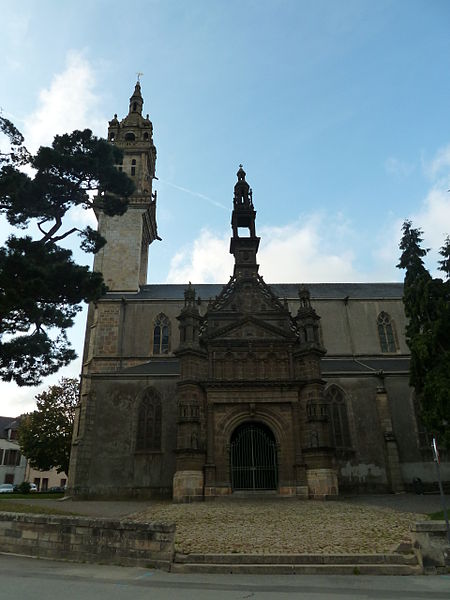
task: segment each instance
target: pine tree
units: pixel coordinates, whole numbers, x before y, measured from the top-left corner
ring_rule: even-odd
[[[0,131],[9,142],[8,150],[0,152],[0,211],[12,226],[25,230],[34,222],[40,233],[40,237],[11,235],[0,250],[0,378],[7,381],[13,380],[19,385],[37,385],[44,376],[55,372],[62,366],[67,364],[76,356],[67,338],[66,330],[73,325],[75,315],[81,310],[80,303],[96,300],[105,292],[102,276],[76,264],[72,259],[72,251],[60,248],[59,243],[76,232],[81,238],[80,247],[87,252],[96,253],[106,242],[93,228],[64,227],[64,217],[72,207],[90,208],[101,203],[102,210],[110,216],[123,214],[127,208],[127,199],[135,189],[132,180],[114,166],[122,159],[122,152],[104,140],[96,138],[89,129],[55,137],[51,147],[41,147],[35,155],[30,154],[24,146],[24,137],[10,121],[0,116]],[[34,175],[30,176],[22,169],[26,166],[32,168]]]

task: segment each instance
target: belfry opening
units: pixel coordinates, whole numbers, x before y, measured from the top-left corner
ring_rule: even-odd
[[[277,447],[275,438],[271,429],[262,423],[256,422],[245,422],[234,430],[230,443],[230,463],[232,491],[276,490],[278,486]]]

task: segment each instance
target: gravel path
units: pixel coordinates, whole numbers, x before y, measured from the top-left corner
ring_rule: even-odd
[[[185,553],[379,553],[392,551],[403,541],[409,541],[409,526],[419,520],[423,520],[425,514],[440,510],[440,499],[439,495],[387,494],[385,495],[357,496],[332,502],[304,501],[292,499],[273,500],[269,499],[253,500],[218,500],[214,502],[178,505],[167,501],[156,502],[140,501],[20,500],[26,504],[35,504],[51,507],[81,515],[142,521],[176,522],[176,550]]]
[[[176,550],[183,553],[379,553],[391,552],[403,541],[409,542],[410,524],[423,519],[423,515],[414,513],[402,513],[389,508],[375,507],[343,502],[318,502],[293,500],[267,501],[241,501],[178,505],[166,503],[156,503],[144,511],[127,517],[141,522],[152,521],[175,522],[177,526],[176,541]]]

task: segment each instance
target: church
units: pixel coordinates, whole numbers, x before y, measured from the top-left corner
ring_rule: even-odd
[[[176,502],[203,501],[234,494],[269,493],[285,497],[326,499],[345,493],[400,492],[436,481],[429,441],[420,424],[413,390],[409,386],[409,351],[404,337],[405,323],[401,283],[265,283],[257,257],[260,239],[257,235],[255,202],[243,166],[238,169],[231,210],[230,252],[234,258],[234,273],[225,284],[146,284],[149,247],[158,236],[156,217],[157,194],[152,190],[156,161],[152,122],[143,115],[143,100],[139,80],[130,99],[128,114],[120,122],[116,114],[109,123],[108,140],[124,151],[119,169],[127,173],[137,185],[124,216],[109,217],[97,208],[98,230],[108,242],[95,257],[94,270],[102,273],[109,292],[89,307],[84,348],[80,401],[75,420],[68,487],[71,495],[87,498],[104,497],[172,498]]]

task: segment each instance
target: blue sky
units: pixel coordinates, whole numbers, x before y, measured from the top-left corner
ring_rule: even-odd
[[[16,6],[2,2],[2,36],[0,40],[0,107],[24,133],[31,149],[51,142],[54,134],[86,127],[105,137],[108,118],[125,116],[138,71],[143,72],[144,113],[150,113],[157,151],[158,228],[163,241],[151,245],[149,282],[226,281],[233,268],[228,249],[232,195],[238,164],[244,163],[257,211],[257,232],[262,238],[259,256],[260,270],[267,281],[401,281],[402,273],[396,269],[401,222],[408,217],[425,230],[425,244],[436,251],[450,231],[450,140],[448,113],[450,94],[450,3],[446,0],[311,0],[174,0],[62,2],[25,0]],[[0,414],[14,415],[32,408],[35,391],[0,383]],[[83,316],[72,335],[76,349],[81,352]],[[62,373],[73,376],[81,370],[79,360]],[[77,212],[74,223],[94,218]],[[6,239],[7,227],[0,222],[0,240]],[[78,259],[88,264],[91,259],[77,252]],[[430,253],[431,267],[437,255]]]

